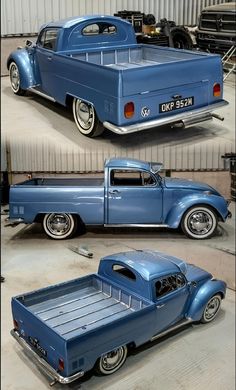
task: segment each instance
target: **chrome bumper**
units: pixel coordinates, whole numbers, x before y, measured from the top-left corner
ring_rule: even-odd
[[[106,121],[103,122],[103,126],[113,132],[121,135],[128,134],[152,128],[168,124],[172,124],[173,126],[184,127],[186,128],[195,124],[210,120],[214,117],[221,120],[225,119],[215,114],[210,113],[216,109],[224,106],[228,104],[228,102],[224,100],[199,109],[191,110],[186,112],[164,117],[144,122],[134,124],[126,126],[118,126]]]
[[[26,343],[26,342],[19,334],[15,329],[12,329],[10,333],[29,355],[30,358],[34,359],[35,364],[42,370],[50,377],[53,378],[53,382],[49,385],[52,385],[58,382],[62,384],[68,384],[76,380],[84,375],[84,374],[83,370],[71,376],[67,377],[63,377],[42,358],[32,349],[30,345]]]

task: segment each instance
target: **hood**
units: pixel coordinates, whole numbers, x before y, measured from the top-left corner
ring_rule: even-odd
[[[187,280],[191,282],[193,281],[198,282],[212,278],[212,275],[208,272],[199,267],[196,266],[191,264],[187,264],[187,271],[185,275]]]
[[[200,191],[210,191],[214,194],[216,195],[220,195],[215,189],[207,184],[199,182],[196,182],[191,180],[174,178],[169,178],[165,177],[164,179],[166,187],[172,189],[186,189]]]

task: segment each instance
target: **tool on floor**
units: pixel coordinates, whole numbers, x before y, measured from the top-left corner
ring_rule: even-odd
[[[82,245],[78,247],[70,245],[67,247],[74,252],[81,255],[86,257],[91,258],[93,257],[93,253],[89,251],[89,250],[86,246],[82,246]]]

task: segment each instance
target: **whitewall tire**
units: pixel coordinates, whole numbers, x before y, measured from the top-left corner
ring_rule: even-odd
[[[202,206],[198,205],[200,206],[195,206],[186,211],[182,219],[181,223],[181,227],[184,233],[189,237],[195,239],[201,239],[210,238],[214,233],[217,227],[218,222],[217,217],[214,211],[210,208],[206,206]]]
[[[60,240],[72,237],[76,231],[77,227],[77,218],[74,216],[70,214],[66,213],[51,213],[45,215],[43,221],[43,228],[46,234],[51,238],[58,240]]]

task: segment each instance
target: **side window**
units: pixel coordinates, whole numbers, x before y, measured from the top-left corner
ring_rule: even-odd
[[[46,49],[54,51],[56,48],[56,42],[58,33],[58,29],[45,29],[47,30],[43,30],[43,31],[40,35],[38,41],[38,45]]]
[[[128,170],[112,170],[110,174],[110,185],[113,186],[151,186],[156,184],[155,180],[151,174],[147,172],[142,171]]]
[[[163,296],[167,294],[184,286],[185,284],[185,279],[183,275],[181,274],[175,274],[167,277],[165,277],[157,281],[155,284],[156,297],[158,298]]]
[[[125,267],[118,264],[114,264],[112,268],[114,272],[115,272],[123,276],[129,278],[127,279],[134,280],[135,282],[136,278],[136,277],[134,273],[129,269]]]
[[[82,33],[83,35],[90,36],[98,35],[103,34],[109,34],[107,35],[115,34],[116,32],[116,27],[113,25],[108,23],[102,22],[100,23],[90,24],[83,28]]]

